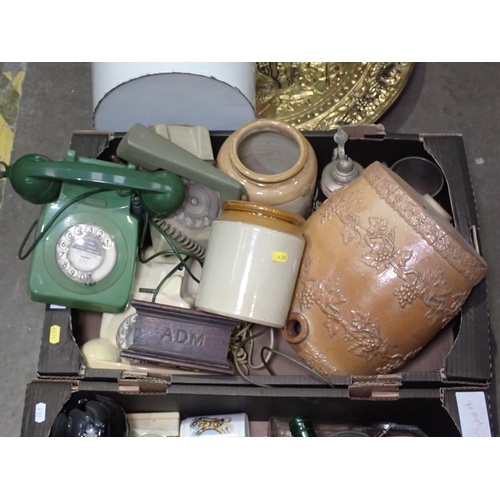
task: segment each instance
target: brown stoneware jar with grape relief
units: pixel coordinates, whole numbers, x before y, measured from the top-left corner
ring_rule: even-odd
[[[309,365],[323,375],[372,375],[389,373],[401,367],[425,345],[458,313],[473,287],[485,277],[487,265],[478,253],[446,219],[441,209],[432,198],[421,196],[398,176],[380,163],[376,162],[365,169],[362,175],[347,185],[333,192],[329,199],[307,220],[304,229],[306,245],[286,327],[282,331],[283,336]]]

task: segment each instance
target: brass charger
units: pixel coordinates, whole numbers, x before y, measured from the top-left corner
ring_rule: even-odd
[[[414,64],[408,62],[256,62],[256,107],[259,118],[271,118],[287,122],[301,130],[328,130],[351,124],[376,122],[396,100],[409,80]]]

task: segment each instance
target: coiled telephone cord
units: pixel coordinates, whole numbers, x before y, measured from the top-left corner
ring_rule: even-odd
[[[157,218],[152,219],[170,238],[185,248],[186,250],[203,259],[205,256],[205,249],[186,235],[169,223],[167,219]]]

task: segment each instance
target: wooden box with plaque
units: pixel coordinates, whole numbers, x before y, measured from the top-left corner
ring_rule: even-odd
[[[228,375],[233,375],[234,371],[227,361],[229,342],[233,328],[239,324],[239,320],[232,319],[195,310],[188,310],[169,306],[138,301],[132,301],[132,305],[136,310],[138,315],[133,336],[130,347],[121,351],[121,356],[130,359],[150,362],[183,369]]]

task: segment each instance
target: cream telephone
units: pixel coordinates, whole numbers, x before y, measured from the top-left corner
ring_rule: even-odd
[[[118,314],[103,313],[99,338],[86,342],[81,348],[85,365],[90,368],[112,369],[150,373],[165,374],[186,373],[180,370],[169,369],[155,365],[125,361],[120,357],[120,351],[129,347],[132,343],[137,315],[135,309],[130,306],[123,312]],[[189,295],[190,291],[184,283],[188,275],[184,276],[184,270],[175,269],[179,263],[176,257],[164,257],[160,256],[150,262],[137,264],[132,290],[131,299],[140,300],[150,302],[154,291],[166,275],[173,272],[173,274],[160,288],[155,301],[160,304],[170,305],[182,308],[194,308],[194,298]],[[150,248],[143,252],[146,260],[154,254],[154,250]],[[190,269],[199,278],[201,269],[193,264]]]

